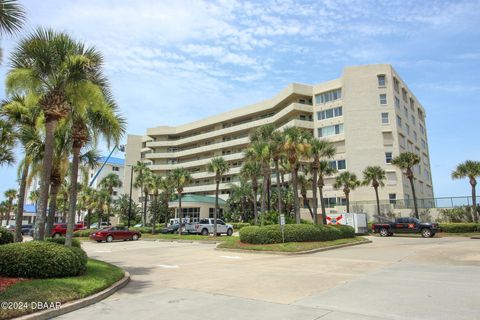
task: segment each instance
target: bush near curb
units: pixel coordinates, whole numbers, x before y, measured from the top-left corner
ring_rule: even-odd
[[[322,241],[329,241],[344,238],[354,237],[354,232],[353,228],[346,226],[337,227],[308,224],[287,224],[284,228],[284,232],[285,242],[299,242]],[[263,244],[282,243],[282,233],[279,225],[269,225],[264,227],[254,226],[245,227],[240,230],[240,241],[244,243],[257,244]]]
[[[439,225],[440,229],[444,232],[455,233],[462,233],[475,232],[480,231],[479,225],[475,223],[440,223]]]
[[[41,241],[29,241],[31,242],[13,243],[0,246],[0,275],[10,277],[37,278],[56,278],[82,275],[86,270],[87,256],[82,249],[74,247],[68,247],[51,242]]]
[[[12,243],[14,242],[14,237],[13,233],[6,229],[7,228],[0,227],[0,245]]]
[[[92,233],[98,230],[95,229],[87,229],[83,230],[78,230],[73,233],[73,237],[89,237],[91,233]]]
[[[63,245],[65,245],[66,238],[64,237],[61,237],[57,238],[46,238],[45,241],[51,242]],[[73,238],[72,241],[72,246],[75,247],[80,248],[81,246],[80,241],[76,239]]]

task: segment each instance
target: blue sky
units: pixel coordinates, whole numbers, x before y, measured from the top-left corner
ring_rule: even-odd
[[[339,77],[344,66],[375,63],[389,63],[394,66],[426,109],[435,196],[457,196],[470,194],[467,181],[451,181],[450,174],[455,165],[467,159],[480,160],[480,151],[478,147],[480,106],[480,1],[370,1],[366,0],[266,1],[215,1],[101,0],[31,0],[22,2],[28,11],[28,25],[24,33],[39,25],[69,32],[74,37],[98,48],[106,56],[106,70],[122,112],[128,119],[128,133],[143,134],[146,127],[181,124],[271,97],[291,82],[317,83]],[[0,169],[0,191],[16,186],[16,168]],[[1,67],[2,78],[8,67],[8,56],[15,44],[15,39],[3,39],[4,58]]]

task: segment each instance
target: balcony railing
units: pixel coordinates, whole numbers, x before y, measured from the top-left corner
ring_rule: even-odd
[[[419,209],[423,209],[438,208],[440,209],[445,208],[445,209],[472,205],[472,198],[468,196],[463,197],[447,197],[429,198],[417,199],[417,205]],[[390,206],[394,209],[414,209],[414,203],[413,199],[398,199],[396,200],[381,200],[380,203],[381,206]],[[351,204],[352,207],[356,207],[376,205],[376,201],[352,201]]]

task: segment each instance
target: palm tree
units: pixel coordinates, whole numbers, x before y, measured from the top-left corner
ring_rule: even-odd
[[[35,229],[35,239],[40,240],[44,239],[46,215],[54,146],[54,134],[59,121],[66,118],[74,108],[80,110],[88,105],[102,105],[98,101],[103,100],[102,90],[105,86],[105,80],[99,70],[102,58],[93,49],[85,48],[83,44],[75,41],[68,35],[64,33],[59,33],[49,29],[39,28],[30,35],[21,41],[12,54],[11,59],[12,68],[7,75],[6,84],[8,93],[19,93],[33,94],[37,96],[45,121],[45,136],[43,166],[41,182],[38,214]]]
[[[331,166],[330,165],[327,161],[321,161],[319,162],[318,171],[318,178],[317,185],[319,192],[320,201],[322,213],[322,222],[323,224],[327,224],[325,203],[323,193],[323,188],[325,185],[325,177],[330,176],[337,172],[337,170]]]
[[[300,193],[303,199],[304,205],[306,205],[313,220],[315,221],[314,213],[313,212],[307,197],[307,190],[308,186],[310,183],[310,179],[307,178],[306,175],[298,175],[297,178],[297,182],[300,187]]]
[[[363,172],[363,180],[362,184],[366,186],[370,185],[374,188],[376,197],[377,213],[380,217],[381,214],[380,209],[380,204],[378,190],[379,187],[384,187],[384,181],[386,178],[386,172],[379,166],[367,166]]]
[[[414,202],[414,209],[415,217],[419,220],[419,215],[418,210],[417,201],[414,184],[414,175],[412,170],[415,165],[419,164],[420,158],[417,154],[410,152],[404,152],[392,159],[392,164],[404,171],[404,173],[410,182],[410,185],[412,190],[412,194]]]
[[[23,25],[26,19],[25,11],[23,7],[19,2],[15,0],[0,0],[0,35],[12,35],[19,31]]]
[[[171,174],[170,174],[163,178],[162,177],[160,189],[162,190],[162,202],[166,213],[165,226],[167,222],[169,217],[169,202],[172,196],[175,192],[175,185]]]
[[[343,191],[346,198],[346,212],[350,212],[350,205],[349,198],[350,192],[354,190],[357,187],[361,185],[361,183],[357,178],[355,174],[348,171],[344,171],[346,172],[342,172],[339,176],[338,175],[334,184],[334,188],[337,189],[343,188]]]
[[[182,168],[177,168],[172,171],[172,178],[176,191],[177,191],[179,207],[178,208],[179,226],[180,226],[178,230],[179,234],[180,236],[181,234],[182,219],[183,215],[181,204],[181,199],[184,188],[186,186],[192,181],[192,178],[190,174],[186,169]]]
[[[244,163],[241,169],[240,175],[244,177],[245,180],[251,180],[252,188],[252,198],[254,209],[254,224],[257,225],[258,223],[258,210],[257,205],[258,183],[258,177],[261,171],[261,167],[259,163],[255,161],[248,161]]]
[[[153,191],[153,197],[155,204],[157,204],[158,198],[159,193],[162,188],[164,179],[160,176],[152,173],[152,174],[148,182],[148,188]],[[150,205],[150,207],[152,215],[152,234],[155,234],[155,230],[157,221],[157,211],[155,207],[153,211],[152,209],[152,205]]]
[[[111,206],[110,204],[114,201],[112,200],[114,189],[114,188],[118,188],[122,187],[122,182],[117,174],[113,173],[110,173],[107,175],[100,181],[99,186],[107,191],[110,198],[110,200],[108,203],[107,211],[107,215],[110,216],[111,212]]]
[[[138,161],[136,165],[132,168],[136,174],[136,177],[134,185],[136,188],[140,188],[143,195],[143,215],[142,222],[145,227],[147,223],[147,217],[146,219],[147,211],[147,204],[149,192],[148,185],[149,180],[152,173],[150,169],[147,164],[140,161]]]
[[[451,173],[452,179],[457,179],[468,178],[471,187],[472,201],[472,213],[474,221],[478,224],[479,219],[477,210],[476,197],[476,190],[477,178],[480,177],[480,162],[476,161],[468,160],[456,166],[456,170]]]
[[[335,146],[331,143],[325,140],[319,140],[313,136],[310,142],[311,146],[310,152],[310,156],[313,160],[310,167],[312,176],[312,188],[313,208],[314,220],[315,224],[318,224],[318,209],[317,192],[316,192],[319,181],[318,177],[320,169],[321,163],[321,159],[326,158],[330,158],[334,156],[336,151]],[[322,205],[322,215],[325,216],[324,207]],[[320,201],[323,201],[323,195],[321,195]]]
[[[40,130],[40,109],[36,105],[36,101],[23,96],[13,96],[10,101],[5,101],[2,105],[2,114],[6,116],[15,128],[15,136],[22,145],[24,153],[24,157],[19,166],[19,176],[20,184],[18,204],[16,214],[15,242],[22,242],[21,226],[23,219],[23,214],[28,176],[31,163],[40,161],[43,151],[43,145],[41,141]]]
[[[35,210],[37,206],[38,197],[39,199],[39,194],[38,190],[34,190],[32,191],[31,191],[28,198],[29,198],[29,202],[30,200],[35,206]]]
[[[252,188],[251,184],[247,182],[247,181],[244,177],[240,176],[240,184],[230,184],[230,191],[229,202],[236,204],[240,204],[241,212],[241,220],[245,222],[248,218],[247,211],[247,205],[249,205],[249,201],[252,197]]]
[[[297,127],[288,127],[283,131],[284,139],[283,148],[287,159],[291,167],[291,176],[294,199],[294,211],[297,225],[301,223],[300,216],[300,212],[298,194],[297,176],[300,164],[300,160],[309,154],[311,137],[309,132]]]
[[[283,135],[278,131],[273,131],[271,134],[271,146],[272,158],[274,165],[275,169],[276,181],[276,185],[277,195],[281,195],[281,191],[284,183],[281,183],[280,174],[280,163],[285,154],[283,148],[284,141],[283,140]],[[282,203],[282,198],[283,197],[279,196],[277,200],[278,204],[277,203],[279,215],[283,212]]]
[[[6,215],[8,212],[8,206],[9,208],[8,201],[3,200],[5,201],[0,202],[0,226],[1,226],[5,217],[5,213]]]
[[[228,162],[226,162],[224,158],[220,157],[219,158],[215,158],[211,160],[211,161],[207,166],[208,172],[215,173],[216,190],[215,195],[215,200],[214,223],[214,235],[217,235],[217,221],[219,209],[218,201],[219,197],[219,185],[222,179],[223,175],[229,171],[229,166]]]
[[[261,201],[261,211],[264,215],[267,211],[267,199],[269,190],[268,189],[268,182],[271,175],[270,163],[272,156],[271,144],[265,141],[258,141],[250,144],[249,148],[246,150],[245,155],[246,159],[260,163],[261,173],[263,177],[263,181]]]
[[[15,144],[15,136],[13,132],[13,125],[9,122],[5,120],[0,118],[0,165],[11,165],[15,162],[15,158],[13,148]]]
[[[6,221],[7,226],[9,225],[10,217],[12,210],[13,206],[13,202],[14,200],[17,196],[17,190],[15,189],[9,189],[4,192],[4,196],[7,198],[8,204],[7,218]]]

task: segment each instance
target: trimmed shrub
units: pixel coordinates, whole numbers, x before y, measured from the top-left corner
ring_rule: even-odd
[[[65,245],[66,238],[64,237],[61,237],[57,238],[46,238],[45,241],[51,242],[63,245]],[[81,246],[80,241],[74,238],[72,240],[72,246],[75,247],[80,248]]]
[[[85,252],[79,248],[72,248],[50,242],[42,241],[31,241],[29,242],[16,243],[4,245],[0,247],[0,275],[11,277],[38,278],[51,278],[75,276],[83,274],[86,270],[87,256]]]
[[[138,231],[142,233],[152,233],[152,228],[150,227],[132,227],[130,228],[129,229],[129,230],[134,231]],[[158,231],[160,227],[156,227],[158,228],[156,230]]]
[[[91,233],[92,233],[98,230],[95,229],[87,229],[83,230],[80,230],[76,231],[73,233],[73,237],[89,237]]]
[[[232,222],[228,223],[231,224],[233,226],[234,230],[238,231],[239,230],[243,228],[251,225],[250,223],[242,222]]]
[[[473,223],[440,223],[439,225],[440,229],[444,232],[457,233],[463,233],[480,231],[477,224]]]
[[[354,232],[353,228],[346,226],[337,227],[308,224],[286,224],[284,230],[285,242],[298,242],[321,241],[329,241],[343,238],[354,237]],[[282,243],[282,233],[279,225],[269,225],[264,227],[254,226],[245,227],[240,230],[240,241],[245,243],[258,244],[263,244]]]
[[[13,233],[6,229],[7,228],[0,227],[0,245],[12,243],[14,242],[14,237]]]

